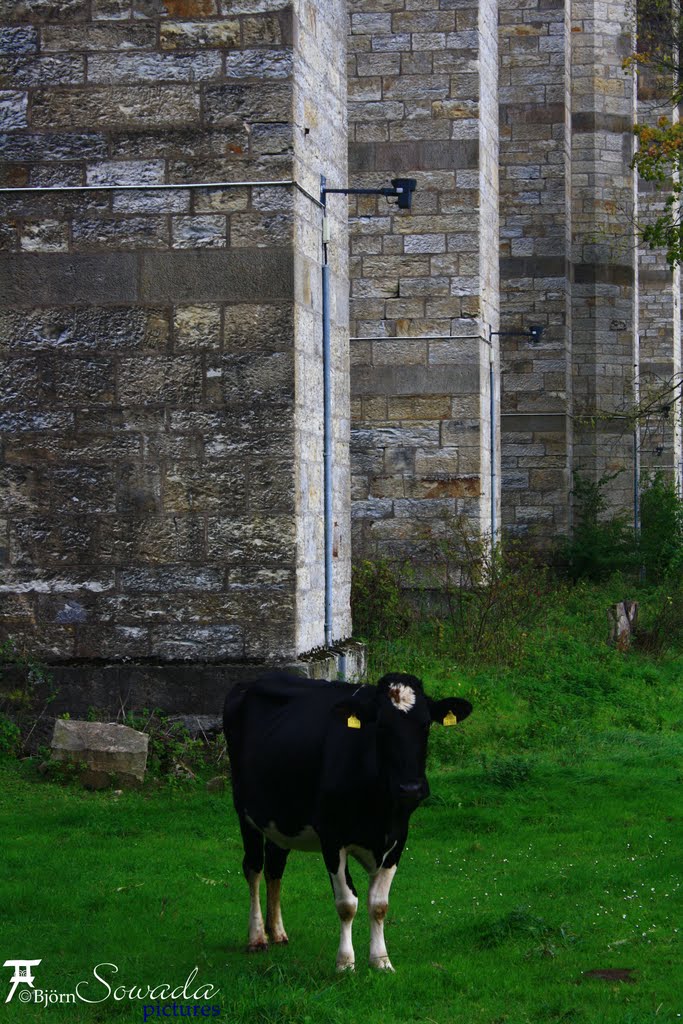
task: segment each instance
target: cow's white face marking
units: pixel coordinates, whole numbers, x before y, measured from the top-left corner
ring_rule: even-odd
[[[416,699],[415,691],[410,686],[403,684],[392,684],[388,690],[391,701],[398,710],[407,713],[412,709],[415,703]]]

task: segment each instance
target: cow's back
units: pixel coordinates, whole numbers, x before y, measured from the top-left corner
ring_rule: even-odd
[[[224,725],[231,765],[234,801],[238,814],[246,814],[260,824],[276,819],[283,825],[283,831],[312,823],[325,765],[329,733],[334,727],[334,707],[355,691],[348,684],[309,680],[283,673],[272,673],[248,683],[236,685],[227,697],[224,712]]]

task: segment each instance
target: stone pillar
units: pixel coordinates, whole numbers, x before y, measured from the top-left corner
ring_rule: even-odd
[[[633,75],[622,68],[622,61],[633,49],[633,7],[627,0],[605,3],[600,0],[572,0],[572,164],[573,278],[572,293],[575,442],[575,467],[592,481],[606,474],[619,473],[605,491],[616,508],[632,508],[634,458],[632,432],[622,417],[632,407],[634,378],[638,361],[637,340],[638,335],[634,175],[630,167],[633,151],[633,126],[635,119],[635,92]]]
[[[364,197],[351,202],[352,472],[355,555],[402,557],[412,552],[417,534],[445,514],[466,514],[485,532],[491,525],[491,477],[489,455],[489,328],[497,329],[498,298],[497,265],[490,257],[497,245],[497,130],[496,7],[494,2],[423,5],[419,11],[402,0],[355,0],[351,12],[349,47],[349,182],[356,187],[382,187],[397,175],[418,179],[412,213],[397,210],[383,199]]]
[[[541,545],[568,531],[572,436],[571,401],[572,389],[570,263],[571,228],[570,17],[568,0],[500,0],[499,41],[501,135],[500,146],[500,230],[501,330],[521,332],[538,323],[546,329],[539,344],[526,337],[502,336],[502,492],[504,528],[509,534],[529,534]]]
[[[17,193],[1,196],[4,250],[0,260],[3,431],[7,431],[2,472],[3,628],[34,654],[53,660],[86,659],[206,662],[289,658],[323,643],[322,450],[319,175],[345,176],[344,72],[346,13],[342,0],[319,5],[306,0],[255,0],[247,5],[205,0],[77,0],[56,4],[3,4],[3,69],[9,113],[2,142],[4,184],[14,186],[173,184],[171,189]],[[335,515],[339,531],[334,637],[348,636],[348,393],[341,376],[348,360],[343,301],[335,309]],[[346,291],[346,236],[341,220],[334,224],[336,292]],[[193,188],[195,182],[250,182],[235,188]],[[293,185],[267,184],[296,178],[310,197]]]
[[[641,473],[650,474],[662,470],[675,477],[681,487],[681,411],[680,390],[656,401],[654,397],[681,382],[680,267],[670,270],[662,250],[651,250],[641,246],[638,255],[638,283],[640,314],[638,382],[641,402],[649,410],[639,427]],[[666,108],[674,89],[674,83],[641,71],[638,78],[638,123],[655,125],[665,111],[675,122],[679,110]],[[654,184],[638,179],[638,208],[640,222],[645,224],[654,220],[663,212],[667,194],[656,190]]]

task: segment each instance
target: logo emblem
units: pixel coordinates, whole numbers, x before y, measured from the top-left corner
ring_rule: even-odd
[[[43,962],[39,959],[37,960],[5,960],[4,967],[14,967],[14,975],[10,980],[12,986],[5,1002],[9,1003],[12,999],[17,988],[21,984],[27,985],[31,988],[34,988],[34,978],[31,969]]]

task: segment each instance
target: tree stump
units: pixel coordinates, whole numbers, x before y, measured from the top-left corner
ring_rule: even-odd
[[[609,643],[621,651],[627,650],[630,646],[633,633],[637,625],[638,613],[638,603],[634,601],[622,601],[608,608],[608,619],[610,628]]]

